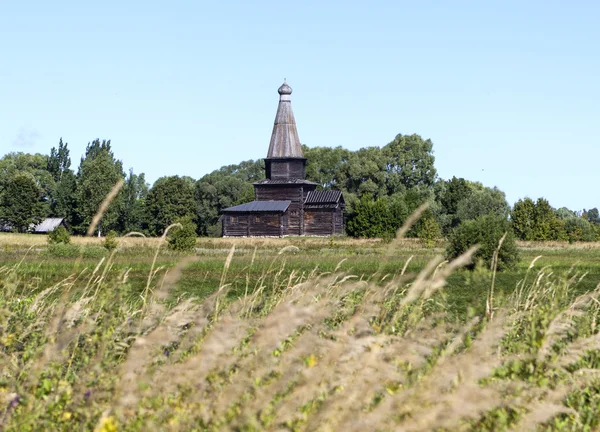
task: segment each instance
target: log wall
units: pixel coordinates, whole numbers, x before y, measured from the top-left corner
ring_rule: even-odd
[[[247,213],[225,214],[223,217],[223,236],[282,236],[284,232],[282,224],[283,220],[283,215],[279,213],[256,212],[258,213]]]

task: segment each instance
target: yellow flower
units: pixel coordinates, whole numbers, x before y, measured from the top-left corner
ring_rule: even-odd
[[[317,363],[317,359],[315,355],[313,354],[310,355],[310,356],[305,359],[305,363],[308,368],[310,368],[314,367]]]
[[[117,432],[117,426],[115,421],[113,417],[112,416],[110,417],[106,417],[101,419],[100,423],[98,425],[95,429],[95,432]]]
[[[62,418],[64,421],[68,420],[72,417],[72,413],[70,412],[64,412]]]

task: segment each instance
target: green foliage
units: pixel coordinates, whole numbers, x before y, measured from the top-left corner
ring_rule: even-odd
[[[427,211],[421,218],[417,223],[416,232],[417,237],[423,241],[427,247],[433,247],[437,239],[441,238],[441,230],[439,225],[433,216],[432,211]]]
[[[585,242],[594,241],[596,238],[596,231],[594,228],[594,226],[585,219],[577,217],[572,217],[564,221],[564,226],[569,243],[570,242]]]
[[[96,139],[87,145],[85,156],[81,160],[77,177],[77,189],[76,193],[77,203],[77,214],[78,218],[73,228],[78,233],[85,233],[93,218],[103,201],[118,181],[124,179],[124,174],[121,161],[116,159],[112,151],[110,141]],[[122,206],[123,196],[122,190],[111,203],[104,215],[98,230],[118,229],[119,210]]]
[[[153,185],[146,198],[146,206],[149,219],[149,226],[150,232],[156,235],[162,234],[166,228],[180,218],[188,216],[192,217],[196,215],[196,202],[194,198],[194,181],[188,178],[176,176],[160,177]]]
[[[475,260],[482,260],[488,268],[491,265],[494,252],[498,247],[500,240],[505,233],[507,234],[499,251],[498,262],[498,269],[501,270],[514,267],[518,261],[519,257],[512,228],[509,222],[502,218],[492,214],[488,214],[473,220],[468,220],[455,229],[452,233],[449,239],[449,244],[447,248],[447,255],[449,259],[456,258],[472,246],[478,244],[479,248],[475,255]],[[474,262],[471,267],[475,266]]]
[[[149,187],[146,182],[144,173],[137,175],[130,169],[123,188],[123,202],[119,220],[120,229],[122,233],[137,232],[145,232],[148,226],[148,217],[146,211],[146,199],[149,192]]]
[[[106,235],[104,240],[103,243],[103,247],[108,250],[111,251],[117,248],[119,244],[117,238],[117,234],[114,230],[110,230]]]
[[[406,135],[398,134],[393,141],[388,144],[382,149],[386,164],[387,176],[386,182],[389,194],[391,194],[419,186],[432,187],[436,176],[436,170],[434,166],[433,145],[432,141],[428,139],[424,140],[418,135]]]
[[[457,204],[456,216],[459,222],[462,223],[469,220],[473,220],[486,215],[493,215],[506,220],[510,212],[510,207],[507,202],[504,193],[495,187],[489,188],[477,183],[472,183],[473,191],[466,197]]]
[[[535,241],[562,240],[567,240],[567,235],[563,221],[557,216],[556,212],[550,205],[547,200],[540,198],[535,203],[529,197],[519,201],[515,204],[511,213],[511,219],[515,234],[520,240]]]
[[[42,200],[42,193],[35,180],[32,175],[24,172],[18,172],[12,178],[8,179],[0,195],[0,221],[5,224],[9,225],[14,231],[21,232],[26,232],[31,226],[40,222],[45,215],[45,209]]]
[[[68,231],[65,227],[61,225],[56,228],[52,231],[49,232],[48,237],[48,244],[69,244],[71,241],[70,235]]]
[[[306,179],[318,184],[320,190],[327,190],[338,189],[344,185],[344,176],[342,168],[348,163],[351,152],[339,146],[334,148],[328,147],[316,147],[310,148],[303,145],[303,155],[307,158]]]
[[[391,213],[386,200],[382,198],[375,200],[369,195],[364,195],[354,206],[354,212],[347,222],[347,231],[350,236],[361,238],[371,238],[375,237],[388,238],[392,236],[392,232],[395,232],[392,223]]]
[[[220,230],[218,226],[219,216],[222,209],[254,200],[254,191],[253,187],[247,179],[249,175],[236,172],[233,176],[221,170],[210,173],[202,178],[195,184],[195,196],[197,204],[198,235],[209,235],[213,234],[220,235]]]
[[[173,227],[168,234],[168,244],[170,249],[185,252],[194,250],[196,243],[196,226],[193,222],[190,216],[177,219],[175,222],[181,224],[181,227]]]

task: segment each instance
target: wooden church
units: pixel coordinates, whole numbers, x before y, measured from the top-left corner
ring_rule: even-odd
[[[327,236],[344,233],[344,222],[343,213],[345,205],[341,191],[316,191],[317,184],[306,179],[306,158],[304,158],[291,105],[291,88],[285,81],[278,91],[280,98],[268,152],[265,162],[266,179],[254,183],[255,201],[228,208],[222,210],[222,233],[223,237],[240,236],[248,237],[279,236]]]

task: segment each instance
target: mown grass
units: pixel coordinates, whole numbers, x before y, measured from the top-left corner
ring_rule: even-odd
[[[0,428],[15,430],[534,430],[594,430],[600,427],[600,387],[595,377],[600,365],[597,321],[599,308],[600,249],[543,247],[522,249],[522,262],[516,270],[497,274],[492,314],[485,315],[492,274],[489,269],[461,270],[462,263],[444,263],[436,257],[443,250],[422,248],[413,242],[384,243],[343,240],[242,240],[233,251],[234,240],[206,240],[193,256],[161,251],[146,291],[154,249],[149,245],[124,246],[113,254],[92,243],[74,251],[49,250],[43,245],[12,244],[2,252],[0,275],[0,401],[3,411]]]

